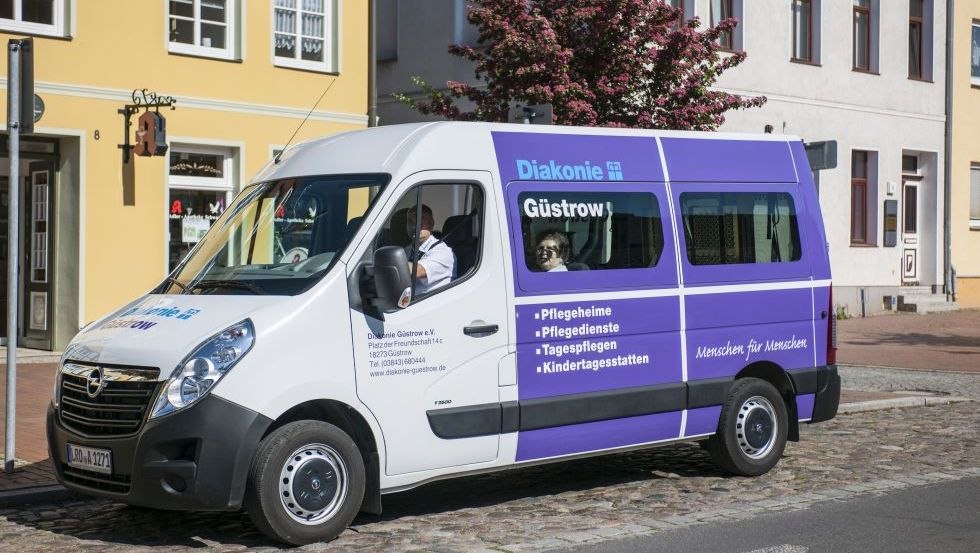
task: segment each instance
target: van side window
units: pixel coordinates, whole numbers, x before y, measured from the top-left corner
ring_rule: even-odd
[[[525,261],[527,267],[534,272],[554,272],[655,267],[665,246],[658,200],[654,194],[641,192],[582,192],[548,191],[544,192],[522,192],[518,196]]]
[[[414,302],[471,275],[478,265],[482,247],[484,202],[482,188],[471,184],[425,184],[413,188],[401,198],[375,240],[375,247],[394,245],[405,248],[413,276]]]
[[[792,196],[787,193],[744,193],[697,192],[680,194],[680,202],[688,261],[693,265],[710,265],[787,262],[800,260],[802,253],[795,206]]]

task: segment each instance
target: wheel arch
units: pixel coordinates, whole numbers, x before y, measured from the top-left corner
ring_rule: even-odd
[[[268,428],[262,438],[284,425],[301,420],[315,420],[325,422],[338,427],[350,436],[358,447],[364,460],[366,478],[364,499],[360,510],[373,514],[381,514],[379,442],[366,418],[352,406],[335,400],[317,399],[303,402],[289,409],[279,416]]]
[[[787,437],[788,441],[799,441],[799,426],[795,388],[791,379],[784,369],[774,362],[768,361],[758,361],[748,365],[736,374],[735,380],[746,378],[757,378],[765,381],[773,385],[782,397],[787,410],[789,426]]]

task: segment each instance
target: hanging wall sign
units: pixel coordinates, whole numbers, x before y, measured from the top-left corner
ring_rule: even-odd
[[[147,156],[162,155],[166,153],[168,147],[166,143],[166,121],[164,117],[158,113],[150,111],[142,113],[138,119],[138,123],[136,133],[136,143],[134,147],[134,154],[142,156]]]

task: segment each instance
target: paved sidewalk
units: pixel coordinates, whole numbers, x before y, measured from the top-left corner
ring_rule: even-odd
[[[838,321],[838,363],[846,365],[953,371],[980,373],[980,310],[970,309],[953,312],[924,314],[903,313]]]

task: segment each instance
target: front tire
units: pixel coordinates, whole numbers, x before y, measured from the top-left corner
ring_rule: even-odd
[[[716,463],[726,471],[743,476],[757,476],[765,473],[774,467],[783,454],[788,434],[788,418],[786,406],[778,391],[768,382],[755,378],[743,378],[735,381],[722,408],[717,433],[707,440],[706,448]]]
[[[305,420],[287,424],[270,433],[260,444],[249,476],[246,507],[252,521],[265,535],[289,544],[298,545],[334,539],[345,530],[356,515],[363,499],[365,483],[365,467],[358,447],[346,433],[336,426],[320,421]]]

